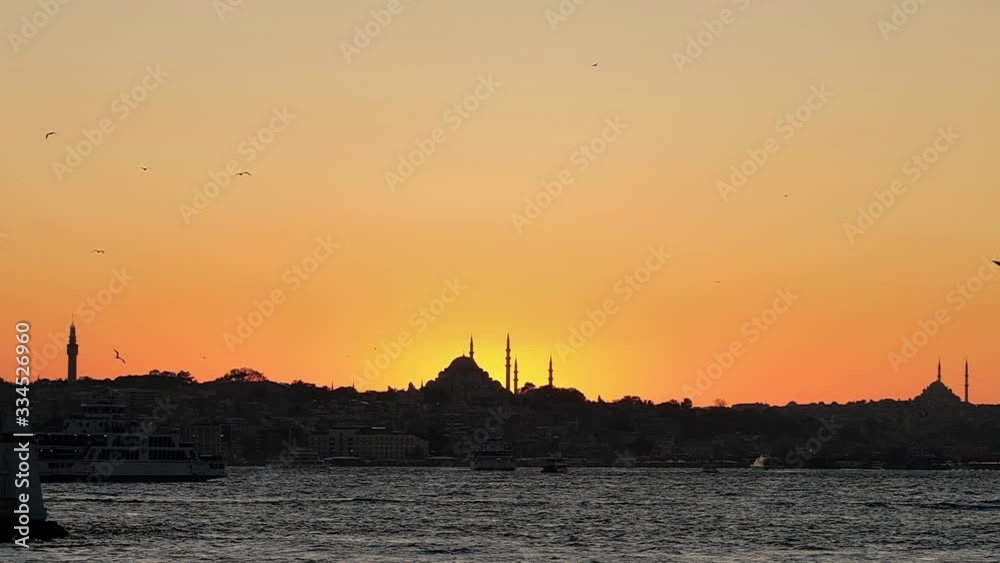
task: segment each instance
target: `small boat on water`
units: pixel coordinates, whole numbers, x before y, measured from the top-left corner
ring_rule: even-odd
[[[750,468],[755,469],[772,469],[777,466],[775,459],[767,456],[768,455],[761,455],[751,464]]]
[[[563,473],[568,472],[568,464],[563,457],[561,453],[557,453],[543,460],[542,473]]]
[[[510,447],[501,438],[489,438],[479,450],[474,453],[469,463],[470,469],[480,471],[484,470],[497,471],[513,471],[516,467],[516,460]]]

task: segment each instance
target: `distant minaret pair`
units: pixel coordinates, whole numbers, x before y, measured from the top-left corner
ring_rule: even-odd
[[[505,388],[508,392],[512,392],[511,385],[511,353],[510,336],[508,332],[506,339],[506,346],[505,367],[506,373],[505,384]],[[515,356],[513,366],[513,392],[516,396],[519,390],[518,369],[518,363]]]
[[[509,393],[511,390],[511,356],[510,337],[508,332],[506,342],[506,384],[505,388]],[[517,394],[519,389],[518,374],[518,365],[516,357],[514,360],[514,382],[513,393]],[[552,358],[550,354],[548,370],[548,383],[549,387],[553,387],[553,367]]]
[[[965,359],[964,380],[964,402],[968,404],[969,402],[969,364],[967,358]],[[940,382],[942,381],[942,367],[940,357],[937,368],[937,381]]]
[[[515,395],[519,390],[519,381],[518,376],[519,374],[517,357],[513,358],[513,390],[511,388],[511,358],[512,360],[511,351],[512,353],[509,332],[506,337],[505,376],[505,389],[509,392],[513,391]],[[553,364],[551,355],[550,354],[548,370],[548,384],[551,388],[554,384],[553,373]],[[474,337],[470,335],[469,352],[469,358],[474,360]]]

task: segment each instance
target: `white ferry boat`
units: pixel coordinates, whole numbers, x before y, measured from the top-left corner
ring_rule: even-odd
[[[203,481],[226,476],[225,462],[215,456],[199,456],[191,443],[182,443],[176,435],[152,434],[128,417],[125,406],[113,403],[83,404],[83,418],[71,418],[64,421],[62,433],[36,433],[35,442],[38,453],[38,471],[43,482],[166,482]]]
[[[483,444],[482,448],[474,453],[470,461],[470,469],[475,470],[513,471],[516,467],[516,460],[511,449],[502,439],[496,438],[490,438]]]

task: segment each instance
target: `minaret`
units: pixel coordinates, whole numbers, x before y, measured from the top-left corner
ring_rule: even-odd
[[[548,372],[549,376],[548,377],[548,384],[550,388],[553,387],[553,369],[552,358],[550,354]]]
[[[508,332],[506,342],[506,382],[505,387],[508,392],[512,391],[511,390],[511,357],[510,338]]]
[[[939,360],[937,370],[937,382],[941,382],[942,378],[942,374],[941,361],[939,357]]]
[[[965,364],[965,374],[964,401],[967,405],[969,402],[969,368],[967,358]]]
[[[69,338],[66,350],[68,358],[68,363],[67,380],[70,382],[75,382],[77,378],[77,365],[78,345],[76,339],[76,334],[75,323],[71,322],[69,333]]]
[[[470,359],[474,359],[474,345],[473,338],[470,334],[470,340],[469,357]]]
[[[519,389],[518,378],[518,367],[517,360],[515,357],[514,364],[514,394],[517,394]]]

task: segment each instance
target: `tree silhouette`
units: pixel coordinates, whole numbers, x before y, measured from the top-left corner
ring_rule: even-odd
[[[268,382],[269,380],[259,371],[249,368],[248,367],[232,369],[217,381],[232,382]]]

